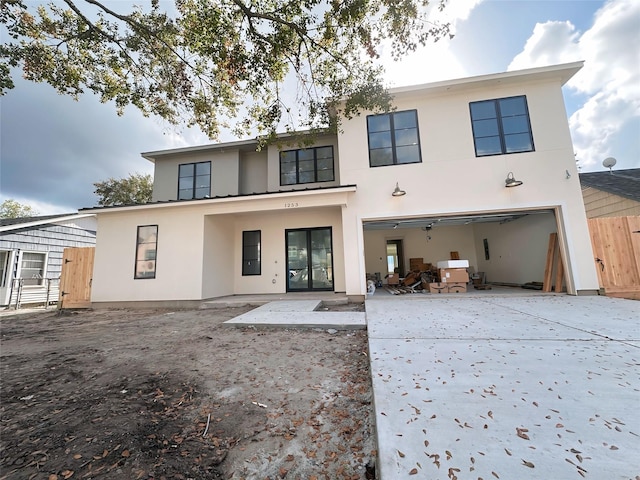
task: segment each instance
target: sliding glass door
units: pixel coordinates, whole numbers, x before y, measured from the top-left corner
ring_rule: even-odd
[[[332,231],[330,227],[286,230],[287,266],[288,279],[287,284],[287,291],[332,291],[334,287],[332,256]]]

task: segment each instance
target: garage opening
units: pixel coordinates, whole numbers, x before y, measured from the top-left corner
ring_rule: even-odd
[[[533,291],[542,289],[547,263],[550,235],[558,232],[558,222],[554,209],[535,210],[503,212],[484,212],[480,214],[467,214],[367,220],[363,222],[366,272],[369,279],[384,287],[390,283],[403,285],[403,279],[416,272],[419,278],[410,284],[422,283],[416,288],[421,291],[427,278],[432,282],[439,282],[437,264],[441,262],[456,259],[462,262],[450,265],[468,265],[467,291],[482,290],[474,287],[486,284],[485,290],[497,291],[499,287]],[[390,245],[402,245],[395,270],[400,274],[398,279],[389,273]],[[561,277],[559,292],[567,288]],[[430,276],[419,275],[430,270]]]

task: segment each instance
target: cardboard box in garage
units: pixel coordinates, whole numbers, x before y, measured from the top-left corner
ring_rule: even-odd
[[[393,274],[389,274],[387,280],[388,285],[398,285],[399,283],[399,274],[395,273]]]
[[[466,283],[469,281],[469,277],[468,273],[465,268],[448,268],[444,269],[439,269],[439,274],[441,282],[446,283]]]
[[[448,293],[465,293],[467,290],[467,284],[465,283],[460,282],[456,283],[447,283],[448,289]]]
[[[429,292],[432,293],[448,293],[448,287],[446,283],[442,283],[438,282],[440,283],[429,283]]]
[[[410,258],[409,261],[410,266],[410,270],[414,271],[415,270],[419,270],[421,269],[424,262],[423,258]]]

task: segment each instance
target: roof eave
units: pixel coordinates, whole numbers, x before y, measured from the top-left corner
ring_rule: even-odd
[[[424,91],[433,91],[435,92],[476,88],[484,86],[493,86],[500,83],[510,83],[535,80],[557,79],[562,87],[584,66],[584,61],[579,61],[570,63],[503,72],[491,74],[441,81],[418,85],[399,87],[389,89],[390,95],[396,95]]]
[[[0,233],[13,230],[33,228],[34,227],[49,224],[53,224],[67,221],[75,219],[91,217],[96,215],[92,213],[79,213],[70,215],[58,217],[51,219],[20,223],[9,225],[4,226],[0,226]]]
[[[205,199],[189,200],[171,200],[144,204],[100,207],[90,207],[79,210],[83,212],[92,212],[94,214],[127,212],[144,209],[155,209],[173,207],[182,207],[208,205],[219,203],[250,201],[258,200],[262,198],[286,198],[298,195],[318,195],[331,193],[356,192],[356,185],[345,185],[343,186],[314,189],[270,192],[246,195],[232,195]]]
[[[253,146],[257,149],[260,143],[259,140],[255,139],[249,139],[234,141],[219,143],[214,143],[195,146],[185,147],[155,151],[145,152],[141,153],[142,157],[154,163],[157,158],[180,154],[201,152],[202,151],[217,151],[234,150]],[[328,128],[326,131],[314,132],[304,130],[302,131],[281,133],[277,134],[277,140],[282,140],[284,141],[310,135],[314,133],[323,135],[331,133]]]

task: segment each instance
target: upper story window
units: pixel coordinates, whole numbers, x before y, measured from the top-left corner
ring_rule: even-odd
[[[333,146],[326,146],[312,148],[284,151],[280,152],[280,185],[291,185],[309,183],[334,181],[334,167]]]
[[[475,102],[470,103],[470,109],[476,156],[484,156],[533,151],[534,147],[525,95],[507,98]]]
[[[178,200],[189,199],[198,199],[210,196],[211,176],[211,162],[201,162],[197,163],[179,164],[178,195]]]
[[[420,163],[421,158],[417,114],[417,110],[410,110],[377,115],[371,115],[367,117],[367,121],[370,167],[399,164]]]

